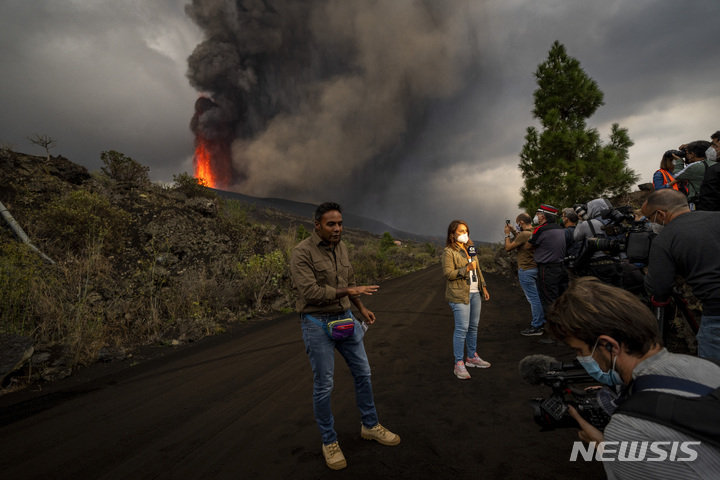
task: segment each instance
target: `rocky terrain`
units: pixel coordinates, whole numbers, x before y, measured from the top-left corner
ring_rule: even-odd
[[[61,156],[45,158],[0,149],[0,201],[36,247],[55,264],[43,261],[40,256],[23,247],[4,221],[0,231],[0,325],[3,341],[0,375],[4,387],[19,379],[52,380],[69,374],[76,365],[126,358],[139,344],[179,345],[226,330],[236,324],[259,320],[291,309],[291,291],[283,260],[300,236],[313,229],[310,219],[265,206],[259,208],[246,201],[222,199],[184,174],[170,187],[149,183],[144,167],[114,151],[104,172],[91,172]],[[347,228],[346,237],[359,253],[368,242],[379,242],[380,236]]]

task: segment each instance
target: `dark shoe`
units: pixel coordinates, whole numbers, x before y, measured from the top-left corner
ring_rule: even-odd
[[[322,446],[322,451],[328,467],[334,470],[339,470],[345,468],[347,464],[346,460],[341,450],[337,441],[331,444]]]
[[[524,336],[538,336],[543,335],[543,329],[542,327],[534,328],[536,327],[531,327],[519,332]]]

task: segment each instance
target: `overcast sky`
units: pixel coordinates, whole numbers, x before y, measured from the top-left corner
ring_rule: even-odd
[[[720,127],[717,112],[720,105],[720,59],[718,55],[720,2],[716,0],[489,0],[437,0],[432,4],[443,6],[439,28],[425,38],[406,25],[423,2],[404,1],[318,0],[305,5],[334,4],[336,19],[328,15],[327,29],[345,30],[344,21],[357,27],[368,14],[367,30],[383,50],[375,55],[369,46],[356,68],[361,71],[389,52],[401,52],[393,63],[408,63],[406,71],[423,81],[410,86],[420,100],[409,110],[413,116],[396,128],[387,118],[375,118],[366,98],[354,99],[361,121],[353,126],[352,144],[343,141],[328,147],[322,134],[301,146],[285,145],[282,164],[271,167],[253,156],[276,148],[272,142],[296,143],[313,121],[294,119],[295,135],[273,136],[267,132],[242,147],[250,178],[237,189],[252,196],[290,196],[292,200],[312,202],[340,199],[348,211],[377,219],[405,231],[444,236],[448,223],[457,217],[468,221],[474,240],[501,241],[504,219],[517,216],[522,179],[517,166],[527,127],[538,123],[532,118],[535,69],[544,61],[553,42],[559,40],[603,90],[605,103],[588,122],[607,142],[612,122],[628,129],[633,142],[628,165],[640,175],[640,183],[650,182],[664,151],[692,140],[707,139]],[[189,125],[199,93],[187,80],[188,58],[206,36],[185,12],[186,0],[0,0],[0,141],[18,151],[40,155],[45,152],[25,139],[34,134],[49,135],[59,141],[51,153],[98,171],[101,151],[117,150],[149,167],[152,180],[171,181],[174,174],[192,172],[193,138]],[[369,153],[349,163],[345,173],[338,173],[348,160],[335,152],[366,147],[357,138],[378,142]],[[329,153],[334,163],[313,169],[312,158]],[[379,123],[390,138],[363,134]],[[310,29],[316,38],[326,36],[317,23]],[[281,11],[283,1],[267,0]],[[283,131],[277,121],[268,130]],[[207,0],[208,5],[236,2]],[[353,89],[344,89],[344,97],[353,96]]]

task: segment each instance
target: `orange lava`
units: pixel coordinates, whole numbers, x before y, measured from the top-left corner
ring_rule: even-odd
[[[202,184],[211,188],[216,188],[217,182],[212,167],[212,159],[208,148],[204,139],[198,137],[196,144],[196,148],[194,158],[194,165],[195,169],[194,176]]]

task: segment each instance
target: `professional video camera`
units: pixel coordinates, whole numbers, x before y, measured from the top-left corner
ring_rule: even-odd
[[[628,206],[606,209],[602,214],[602,218],[610,221],[602,229],[607,237],[593,238],[587,239],[585,246],[575,260],[575,266],[582,266],[591,258],[593,253],[601,251],[616,255],[624,252],[630,262],[648,264],[651,240],[657,235],[653,232],[651,224],[645,221],[636,221],[632,212],[632,207]],[[576,212],[582,212],[586,209],[584,205],[574,205]]]
[[[603,430],[609,421],[610,417],[606,412],[614,409],[611,404],[614,397],[608,389],[596,389],[588,391],[576,388],[575,384],[597,383],[577,361],[566,363],[559,362],[554,358],[543,355],[530,355],[521,360],[519,364],[519,372],[525,382],[534,385],[542,384],[551,387],[553,393],[546,398],[536,398],[530,400],[530,404],[533,408],[535,422],[546,430],[568,427],[578,427],[577,423],[569,414],[570,404],[579,412],[581,416],[598,429]]]

